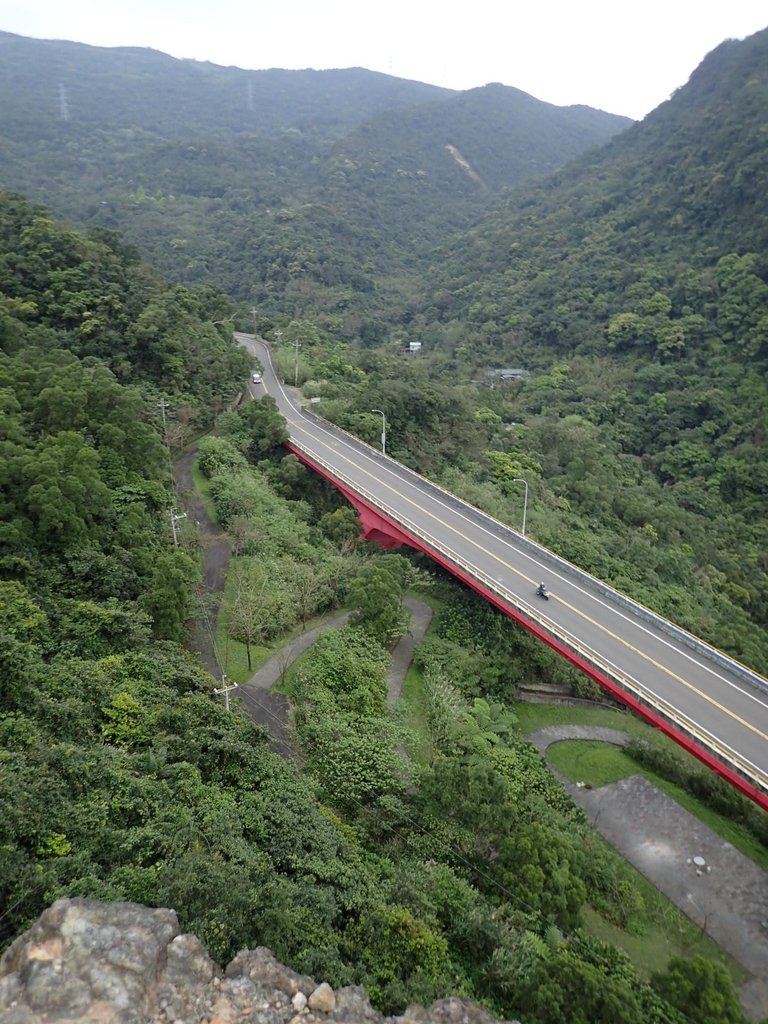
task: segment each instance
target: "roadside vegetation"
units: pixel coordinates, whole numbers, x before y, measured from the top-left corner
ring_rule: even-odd
[[[297,970],[340,984],[364,984],[384,1013],[455,992],[526,1024],[744,1024],[734,987],[740,971],[691,931],[594,832],[524,735],[546,714],[516,702],[519,687],[554,681],[578,696],[598,697],[594,686],[506,618],[421,560],[359,546],[356,516],[282,448],[286,428],[269,397],[226,413],[252,362],[231,341],[234,308],[216,289],[169,285],[111,230],[79,236],[18,196],[0,195],[0,907],[0,943],[5,946],[55,898],[74,894],[172,907],[222,963],[242,948],[266,945]],[[299,197],[258,245],[259,330],[274,343],[278,364],[329,419],[376,445],[385,409],[390,454],[514,526],[522,522],[521,479],[529,484],[528,529],[533,537],[758,669],[768,664],[766,302],[764,99],[766,37],[724,48],[659,117],[523,195],[508,194],[486,211],[486,221],[416,270],[405,260],[379,293],[375,268],[334,237],[332,216],[311,203],[306,223],[325,222],[323,261],[305,237]],[[200,443],[202,484],[234,551],[218,636],[238,677],[315,618],[343,606],[355,609],[351,622],[313,645],[287,680],[295,717],[295,762],[271,754],[263,730],[213,699],[214,683],[184,648],[199,583],[199,550],[186,529],[172,542],[170,457],[217,422],[217,435]],[[765,845],[765,819],[630,725],[634,743],[623,755],[707,803]],[[402,595],[425,586],[440,609],[406,683],[401,718],[386,707],[384,680],[391,646],[406,627]],[[626,767],[595,753],[579,767],[565,748],[565,767],[606,779]],[[499,387],[488,369],[522,366],[519,384]],[[142,209],[156,208],[151,188],[136,195]],[[603,720],[634,722],[615,711]]]

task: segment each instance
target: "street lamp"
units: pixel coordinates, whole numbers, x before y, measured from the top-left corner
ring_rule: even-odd
[[[521,534],[525,537],[526,527],[526,521],[528,497],[528,482],[522,478],[513,478],[513,482],[523,483],[525,488],[524,495],[524,503]]]
[[[381,446],[382,454],[386,455],[386,418],[384,412],[379,409],[372,409],[371,412],[381,415],[382,419]]]

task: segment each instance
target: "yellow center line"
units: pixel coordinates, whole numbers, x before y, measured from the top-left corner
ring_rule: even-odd
[[[666,674],[703,699],[763,739],[768,741],[768,735],[755,726],[738,715],[670,669],[624,639],[570,603],[561,598],[555,598],[576,614],[648,662],[660,671]]]
[[[580,617],[682,685],[702,699],[764,740],[768,741],[768,735],[757,727],[732,711],[703,691],[615,633],[602,624],[562,598],[554,598]],[[531,578],[473,539],[464,535],[455,527],[408,497],[355,462],[340,451],[334,450],[334,454],[390,492],[442,526],[516,575],[530,583],[534,582]],[[297,422],[291,420],[316,443],[319,440]],[[319,441],[329,449],[327,442]]]

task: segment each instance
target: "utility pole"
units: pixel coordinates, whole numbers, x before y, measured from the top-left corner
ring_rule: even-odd
[[[528,498],[528,484],[526,480],[522,478],[513,478],[513,482],[523,483],[525,488],[524,497],[524,503],[521,534],[524,538],[526,530],[526,521]]]
[[[257,307],[252,307],[250,311],[253,318],[254,324],[254,339],[257,335]]]
[[[295,380],[294,382],[295,386],[298,386],[298,358],[300,346],[300,341],[299,343],[298,337],[295,341]]]
[[[161,399],[157,404],[161,411],[164,438],[167,445],[167,434],[166,409],[171,409],[171,404],[165,401],[165,399]]]
[[[386,455],[386,420],[385,413],[379,409],[372,409],[371,412],[381,415],[382,419],[381,446],[382,454]]]
[[[177,522],[186,517],[188,513],[177,514],[175,509],[173,507],[170,511],[170,517],[174,546],[178,547],[178,537]]]
[[[225,700],[225,710],[230,711],[230,700],[229,693],[238,687],[238,682],[233,682],[227,685],[227,678],[226,674],[222,673],[222,688],[214,688],[213,692],[217,695],[224,694]]]

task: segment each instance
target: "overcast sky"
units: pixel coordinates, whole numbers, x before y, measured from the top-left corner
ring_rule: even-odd
[[[707,53],[726,38],[742,38],[768,26],[767,0],[734,0],[708,3],[704,0],[504,0],[388,0],[375,3],[362,0],[188,0],[5,0],[0,17],[0,29],[42,39],[65,39],[101,46],[147,46],[175,56],[246,68],[335,68],[356,66],[456,89],[466,89],[498,81],[556,105],[583,104],[640,119],[685,82]]]

